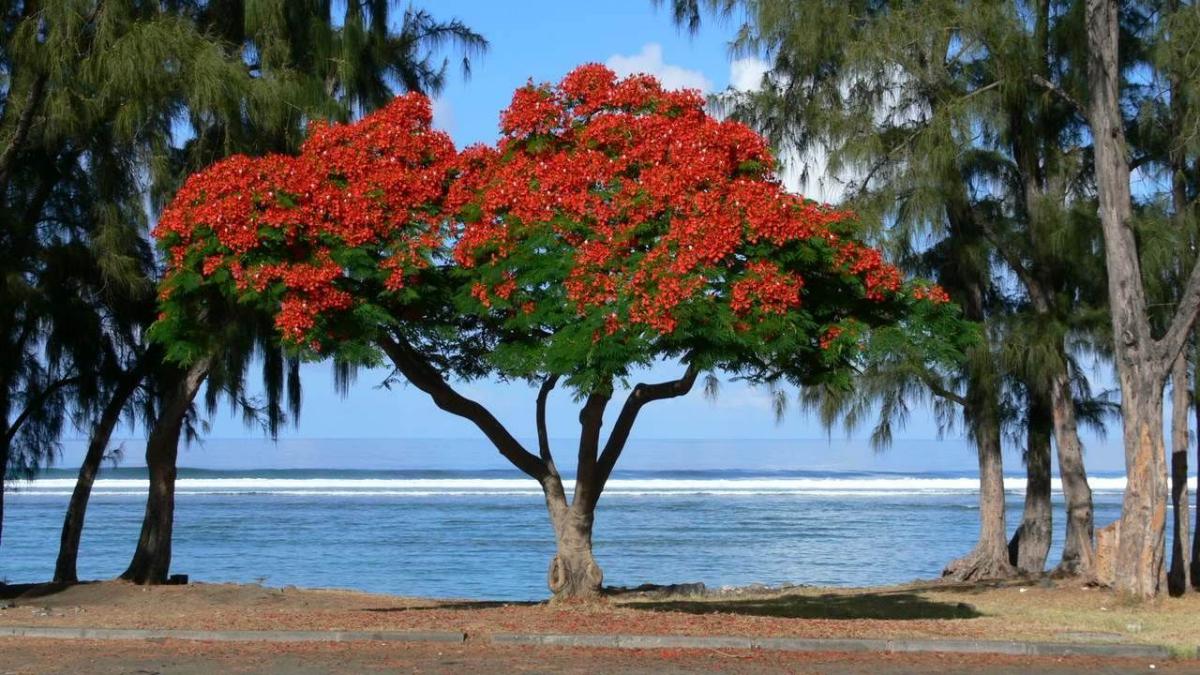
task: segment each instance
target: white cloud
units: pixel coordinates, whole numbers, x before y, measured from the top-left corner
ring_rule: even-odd
[[[432,103],[433,124],[434,128],[453,134],[454,118],[453,109],[449,101],[444,98],[433,98]]]
[[[730,72],[729,83],[731,88],[740,91],[754,91],[761,88],[763,77],[770,68],[768,62],[752,56],[733,60],[730,65]]]
[[[662,45],[655,43],[647,43],[639,53],[634,55],[612,55],[605,64],[621,77],[636,74],[646,74],[654,76],[668,89],[697,89],[706,94],[713,90],[713,84],[703,73],[678,66],[664,63]]]

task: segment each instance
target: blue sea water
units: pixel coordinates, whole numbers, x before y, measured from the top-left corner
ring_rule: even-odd
[[[532,480],[506,470],[183,470],[178,485],[173,569],[198,581],[262,582],[274,586],[340,587],[408,595],[474,598],[533,599],[546,597],[545,575],[554,544],[541,493]],[[936,577],[947,561],[970,550],[978,531],[977,484],[970,472],[710,471],[633,470],[615,473],[598,506],[594,550],[607,584],[702,582],[712,587],[753,584],[874,585]],[[46,580],[52,574],[63,513],[75,480],[69,471],[51,471],[9,493],[0,559],[0,578],[11,583]],[[107,470],[95,486],[80,555],[81,578],[109,578],[122,572],[136,539],[144,507],[145,469]],[[1117,519],[1124,478],[1114,475],[1092,476],[1098,524]],[[1023,477],[1008,478],[1008,525],[1014,529],[1021,515]],[[1055,482],[1055,552],[1063,535],[1062,498]]]

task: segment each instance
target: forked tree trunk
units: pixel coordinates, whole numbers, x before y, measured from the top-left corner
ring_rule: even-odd
[[[978,420],[975,431],[980,475],[980,536],[975,548],[965,556],[949,563],[943,572],[944,577],[959,581],[972,581],[1012,577],[1016,571],[1009,562],[1005,521],[1005,503],[1000,432],[998,423],[993,414],[987,412]]]
[[[125,376],[103,411],[92,433],[64,519],[55,570],[54,581],[60,583],[74,583],[78,581],[77,564],[80,543],[91,492],[113,432],[120,420],[122,411],[140,382],[140,370]]]
[[[636,385],[627,398],[601,453],[599,443],[602,419],[611,391],[606,390],[590,393],[580,415],[581,430],[575,490],[569,505],[551,452],[546,421],[546,402],[559,377],[551,374],[543,383],[536,400],[536,422],[539,446],[537,456],[526,450],[485,407],[455,391],[426,356],[398,335],[385,335],[380,338],[379,345],[410,383],[430,396],[438,407],[472,422],[512,464],[541,484],[556,540],[556,551],[548,570],[548,582],[555,602],[591,600],[601,596],[603,574],[592,553],[592,531],[596,504],[623,449],[640,409],[647,403],[687,395],[701,371],[691,362],[681,379],[661,383]]]
[[[177,453],[183,423],[192,401],[208,372],[207,360],[191,365],[168,392],[146,445],[146,460],[150,482],[144,519],[136,550],[129,566],[120,578],[140,584],[161,584],[167,582],[171,562]]]
[[[547,491],[548,509],[556,540],[556,552],[549,565],[547,582],[556,602],[573,601],[586,601],[600,597],[603,581],[603,572],[594,559],[592,548],[592,531],[594,520],[594,506],[589,508],[577,501],[568,507],[563,496],[560,478],[556,476],[549,479],[557,484],[557,497],[551,490]]]
[[[1118,51],[1120,4],[1115,0],[1087,0],[1085,5],[1088,63],[1088,118],[1093,139],[1098,210],[1104,236],[1109,302],[1114,340],[1114,355],[1121,387],[1127,483],[1122,510],[1114,586],[1120,593],[1137,598],[1151,598],[1157,593],[1162,572],[1167,488],[1163,422],[1163,390],[1169,369],[1182,350],[1200,307],[1200,265],[1194,265],[1165,335],[1157,339],[1152,335],[1136,240],[1132,227],[1132,204],[1129,160],[1122,113],[1121,74]]]
[[[1009,561],[1022,574],[1034,576],[1043,574],[1051,543],[1052,527],[1051,489],[1051,426],[1049,404],[1043,399],[1035,397],[1029,405],[1027,424],[1027,446],[1025,454],[1027,481],[1022,520],[1009,543]]]
[[[1173,540],[1172,555],[1168,577],[1168,592],[1174,596],[1183,595],[1189,588],[1188,572],[1191,542],[1188,488],[1188,454],[1189,446],[1188,421],[1190,406],[1190,397],[1187,360],[1185,354],[1180,354],[1172,368],[1172,430],[1171,485]]]
[[[1062,354],[1062,369],[1053,375],[1051,386],[1051,401],[1060,475],[1066,509],[1066,531],[1061,560],[1054,572],[1054,576],[1090,578],[1094,573],[1095,556],[1093,499],[1084,464],[1082,445],[1078,432],[1074,403],[1066,370],[1065,354]]]

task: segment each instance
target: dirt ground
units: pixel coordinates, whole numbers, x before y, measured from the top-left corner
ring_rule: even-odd
[[[398,669],[421,672],[485,671],[646,672],[828,672],[1026,672],[1151,672],[1150,661],[1085,658],[1063,659],[964,655],[806,654],[712,650],[624,650],[501,646],[489,642],[495,632],[842,638],[942,638],[1060,642],[1136,642],[1171,646],[1181,655],[1191,655],[1200,641],[1200,594],[1142,604],[1127,604],[1106,590],[1069,585],[1020,582],[983,586],[928,584],[869,589],[791,589],[781,592],[750,592],[692,597],[616,597],[600,604],[575,606],[419,599],[338,590],[278,589],[251,585],[213,584],[149,587],[109,581],[71,586],[0,586],[0,625],[245,630],[455,630],[468,634],[466,645],[362,643],[237,644],[170,641],[106,642],[0,639],[0,672],[136,672],[143,673],[262,672],[355,672]],[[1156,672],[1200,672],[1200,661],[1177,660],[1154,664]]]
[[[144,675],[198,675],[216,672],[281,674],[354,673],[399,671],[425,673],[491,672],[634,673],[758,673],[777,672],[841,674],[846,673],[995,673],[1017,675],[1031,672],[1094,675],[1138,672],[1175,673],[1193,672],[1186,662],[1157,663],[1143,660],[1071,659],[946,655],[903,655],[746,652],[707,650],[636,650],[505,647],[483,644],[454,645],[354,643],[249,644],[205,643],[172,641],[118,642],[0,639],[0,673],[136,673]]]
[[[1200,644],[1200,593],[1143,604],[1127,604],[1106,590],[1067,585],[1009,583],[985,586],[930,584],[869,589],[792,589],[785,592],[692,598],[620,598],[594,606],[554,606],[541,603],[507,603],[419,599],[336,590],[317,590],[226,584],[142,587],[115,580],[64,587],[45,586],[1,586],[0,625],[253,630],[458,630],[479,638],[498,632],[601,634],[733,635],[758,637],[1019,639],[1058,642],[1134,642],[1167,645],[1185,652]]]

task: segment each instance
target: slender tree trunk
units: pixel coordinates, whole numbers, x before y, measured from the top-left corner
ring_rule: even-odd
[[[1027,480],[1022,521],[1009,543],[1009,561],[1022,574],[1035,576],[1043,574],[1050,547],[1052,530],[1051,485],[1051,439],[1052,431],[1050,405],[1044,398],[1032,394],[1027,415],[1027,448],[1025,454]]]
[[[1000,429],[998,421],[992,411],[986,411],[976,420],[975,429],[980,476],[980,533],[978,542],[973,550],[964,557],[951,562],[943,572],[942,576],[959,581],[970,581],[1012,577],[1016,571],[1008,561]]]
[[[1188,590],[1188,557],[1191,552],[1191,542],[1188,488],[1188,453],[1189,447],[1188,424],[1190,401],[1187,358],[1183,353],[1179,355],[1172,370],[1172,442],[1171,465],[1171,495],[1173,510],[1173,541],[1172,556],[1168,578],[1168,592],[1174,596],[1183,595]]]
[[[113,432],[120,420],[122,411],[140,382],[140,372],[126,374],[103,411],[92,433],[64,519],[54,577],[54,581],[60,583],[74,583],[78,581],[77,564],[80,542],[91,492]]]
[[[1191,584],[1194,589],[1200,590],[1200,490],[1197,490],[1196,521],[1192,542],[1190,572]],[[1194,336],[1195,366],[1198,370],[1194,374],[1192,403],[1194,415],[1197,425],[1197,432],[1200,436],[1200,335]],[[1200,443],[1197,443],[1197,466],[1200,470]]]
[[[146,460],[150,482],[145,514],[138,544],[129,566],[120,578],[140,584],[161,584],[167,581],[171,562],[176,465],[180,437],[184,420],[192,401],[208,372],[208,360],[203,360],[188,368],[168,391],[146,445]]]
[[[10,458],[11,444],[8,440],[10,407],[6,389],[0,391],[0,542],[2,538],[5,510],[5,500],[7,485],[7,477]]]
[[[1053,420],[1061,480],[1066,508],[1066,533],[1061,561],[1054,571],[1055,576],[1090,578],[1094,572],[1095,545],[1094,540],[1094,512],[1092,492],[1088,483],[1083,457],[1082,444],[1079,437],[1072,393],[1066,371],[1065,353],[1062,369],[1054,374],[1051,388]]]

